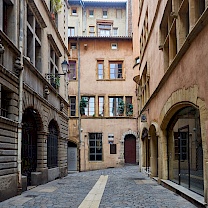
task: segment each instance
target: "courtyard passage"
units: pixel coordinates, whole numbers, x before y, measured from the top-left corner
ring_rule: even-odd
[[[11,198],[1,203],[0,204],[0,208],[11,208],[9,207],[18,208],[49,208],[53,207],[62,208],[89,208],[87,207],[96,208],[130,208],[134,207],[153,208],[193,208],[195,206],[180,196],[163,187],[142,173],[138,171],[139,166],[127,166],[120,168],[112,168],[101,170],[74,173],[70,174],[66,177],[48,183],[44,185],[41,185],[23,193],[22,195]]]

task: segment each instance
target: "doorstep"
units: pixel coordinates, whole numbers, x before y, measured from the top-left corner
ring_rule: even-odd
[[[191,202],[198,207],[206,207],[207,203],[204,202],[204,197],[192,191],[169,180],[165,180],[161,179],[160,182],[161,185],[175,192]],[[157,178],[153,178],[156,180],[157,180]]]

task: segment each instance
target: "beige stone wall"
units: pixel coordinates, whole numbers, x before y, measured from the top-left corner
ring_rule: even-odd
[[[133,0],[133,33],[140,37],[142,33],[142,29],[147,9],[148,11],[148,34],[146,43],[143,54],[140,54],[139,47],[135,47],[139,44],[139,38],[133,37],[133,58],[140,57],[141,63],[133,68],[138,72],[133,75],[137,75],[141,78],[146,65],[148,67],[150,78],[149,82],[150,96],[143,108],[140,108],[142,114],[145,114],[147,118],[147,124],[139,123],[140,133],[145,127],[150,129],[152,122],[156,123],[155,127],[158,137],[158,148],[159,152],[158,159],[158,175],[160,179],[168,179],[167,154],[167,146],[166,129],[169,122],[175,112],[185,106],[192,105],[198,108],[200,112],[201,131],[203,143],[204,171],[204,187],[205,201],[208,201],[207,194],[207,156],[207,119],[208,121],[207,111],[208,101],[206,80],[208,75],[206,69],[208,53],[206,43],[206,38],[208,31],[207,23],[204,19],[207,14],[207,4],[203,15],[196,17],[195,10],[190,10],[190,27],[186,38],[184,38],[185,30],[184,25],[180,22],[183,21],[181,13],[175,12],[179,15],[174,20],[174,13],[172,13],[174,21],[176,21],[176,36],[179,41],[177,44],[177,51],[175,52],[173,36],[170,37],[169,41],[164,46],[161,34],[161,23],[165,16],[170,14],[164,12],[165,7],[167,12],[167,1],[153,1],[155,2],[144,1],[140,11],[138,11],[140,1]],[[177,11],[177,5],[172,4],[173,11]],[[192,9],[193,4],[199,1],[189,1]],[[144,162],[143,155],[141,155],[140,162]],[[200,27],[200,21],[204,22],[203,27]],[[165,47],[169,43],[169,50]],[[139,26],[136,25],[139,20]],[[170,23],[173,20],[169,19]],[[139,79],[137,83],[139,84]]]

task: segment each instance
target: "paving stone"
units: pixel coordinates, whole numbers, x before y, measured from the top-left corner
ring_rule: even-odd
[[[142,173],[138,171],[139,166],[123,166],[125,167],[83,172],[78,172],[72,173],[65,177],[37,187],[25,192],[20,196],[15,197],[0,203],[0,208],[66,208],[78,208],[87,195],[99,179],[101,175],[108,175],[108,179],[100,204],[99,208],[134,208],[132,207],[141,208],[166,208],[164,207],[173,208],[194,208],[195,206],[183,198],[163,187],[159,185]]]

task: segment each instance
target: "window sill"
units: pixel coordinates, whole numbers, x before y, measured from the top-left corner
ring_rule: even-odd
[[[117,79],[96,79],[96,81],[125,81],[125,78],[119,78]]]

